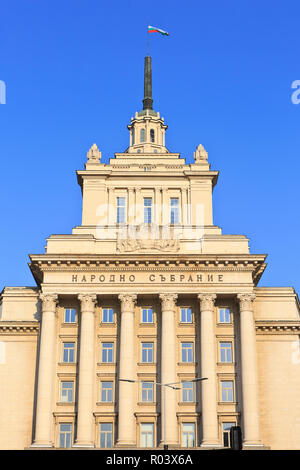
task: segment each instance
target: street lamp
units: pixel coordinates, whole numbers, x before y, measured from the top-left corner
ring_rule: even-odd
[[[164,450],[168,450],[168,446],[166,436],[166,387],[168,387],[174,390],[179,390],[182,388],[180,387],[176,387],[177,384],[181,384],[181,382],[167,383],[162,383],[154,382],[154,384],[163,387],[163,401],[164,405],[163,422],[163,427],[164,431],[163,436],[164,445],[163,443]],[[141,381],[130,379],[121,379],[120,377],[119,381],[127,382],[132,383],[138,383]],[[189,381],[195,383],[196,382],[200,381],[207,380],[207,377],[204,377],[200,378],[196,378]]]

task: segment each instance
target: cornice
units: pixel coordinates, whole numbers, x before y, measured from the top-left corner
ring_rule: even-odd
[[[9,334],[18,335],[28,335],[26,336],[34,335],[34,336],[38,335],[39,329],[40,326],[38,322],[17,322],[13,321],[11,322],[0,322],[0,335],[5,335]]]
[[[257,334],[292,334],[299,335],[300,331],[300,321],[256,321],[255,326]]]

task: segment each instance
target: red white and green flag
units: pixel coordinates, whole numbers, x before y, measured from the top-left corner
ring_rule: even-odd
[[[148,33],[159,33],[166,36],[169,36],[169,33],[161,29],[149,25],[148,28]]]

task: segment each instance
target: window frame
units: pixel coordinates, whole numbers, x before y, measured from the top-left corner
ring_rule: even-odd
[[[223,403],[234,403],[235,401],[235,387],[234,380],[230,379],[222,379],[220,382],[220,402]],[[224,388],[223,385],[230,383],[232,387],[228,388]],[[229,395],[232,399],[227,399]]]
[[[102,341],[101,344],[101,363],[104,364],[113,364],[114,362],[114,352],[115,354],[114,347],[114,342],[106,341]],[[109,353],[111,350],[111,360],[109,360]],[[104,345],[110,345],[113,347],[109,348],[110,347],[104,347]],[[104,359],[106,355],[106,360],[104,360]]]
[[[112,307],[102,307],[101,316],[101,323],[106,324],[114,324],[115,322],[115,309]],[[108,311],[107,316],[108,320],[106,322],[104,319],[104,311]],[[112,319],[113,320],[109,321],[110,315],[110,311],[112,311]]]
[[[184,341],[182,341],[181,344],[181,352],[180,350],[181,358],[181,363],[184,364],[193,364],[194,362],[194,342]],[[191,359],[193,360],[188,360],[189,358],[189,352],[190,350],[192,355]],[[191,347],[184,347],[184,345],[191,345]],[[184,353],[185,351],[186,359],[187,360],[184,360]]]
[[[100,403],[108,403],[110,404],[114,402],[114,382],[111,380],[101,380],[100,393]],[[111,387],[105,389],[104,386],[104,384],[111,384]],[[103,394],[105,397],[105,399],[103,399]]]
[[[126,224],[126,197],[124,196],[117,196],[117,202],[116,206],[117,210],[116,219],[116,223],[120,225],[122,224]],[[120,205],[119,202],[120,200],[124,200],[124,205]],[[121,220],[120,219],[120,214],[122,214]]]
[[[59,399],[60,403],[74,403],[75,401],[75,389],[74,385],[75,385],[73,380],[61,380],[60,385],[60,397]],[[63,391],[65,390],[68,399],[69,394],[71,393],[72,400],[66,399],[68,400],[63,399]],[[64,389],[64,384],[72,384],[72,386],[70,389],[66,388]]]
[[[224,307],[218,307],[217,312],[218,310],[218,324],[223,325],[228,325],[232,324],[232,312],[230,307],[224,306],[226,307],[222,306]],[[223,310],[228,310],[229,312],[229,321],[225,321],[226,317],[226,313],[224,313],[224,321],[221,320],[221,313],[219,313]]]
[[[155,423],[153,422],[141,422],[140,425],[140,447],[144,449],[150,448],[154,448],[155,446]],[[143,435],[147,436],[146,437],[146,444],[148,441],[148,437],[149,435],[152,436],[152,445],[143,445]],[[146,425],[150,426],[151,425],[152,430],[151,432],[147,431],[148,430],[143,431],[143,427],[148,426]]]
[[[100,422],[99,425],[99,448],[104,449],[109,449],[113,448],[114,444],[114,423],[112,422]],[[110,437],[111,441],[111,446],[106,446],[108,445],[102,446],[101,445],[101,439],[103,433],[105,437],[105,443],[107,443],[107,436],[112,436]],[[107,431],[103,430],[101,430],[101,427],[104,425],[109,425],[111,426],[111,430]]]
[[[154,364],[154,342],[142,341],[141,344],[141,363],[144,364]],[[148,360],[149,356],[149,352],[151,352],[152,358],[152,360],[150,361]],[[145,361],[143,360],[144,354],[145,352],[146,354],[147,360]],[[150,345],[153,347],[149,348],[146,348],[145,345]]]
[[[141,307],[141,323],[146,324],[154,324],[154,311],[153,307]],[[149,311],[151,311],[152,320],[150,322],[148,319],[149,317]],[[147,315],[146,313],[147,320],[145,322],[144,319],[144,311],[147,311]]]
[[[179,220],[180,220],[179,211],[179,198],[177,197],[170,197],[170,224],[172,225],[176,225],[180,223]],[[176,205],[172,205],[172,201],[177,201],[177,203]],[[176,216],[176,218],[175,216],[173,221],[172,219],[175,213]],[[174,211],[175,208],[175,212]]]
[[[77,309],[75,308],[70,307],[66,307],[65,306],[64,311],[63,323],[68,324],[76,324],[77,322]],[[66,319],[67,315],[67,312],[71,312],[69,314],[71,317],[72,319],[72,312],[74,312],[74,320],[68,320]]]
[[[224,340],[223,340],[219,342],[219,358],[220,364],[232,364],[233,362],[233,342],[229,340],[228,341]],[[230,345],[230,349],[229,347],[225,347],[226,344]],[[228,361],[228,356],[231,359],[229,360]]]
[[[193,322],[193,311],[192,307],[180,307],[180,323],[185,324],[192,324]],[[189,310],[190,311],[190,315],[191,321],[183,320],[182,313],[184,310],[187,311]],[[186,319],[187,317],[187,312],[186,314]]]
[[[152,214],[153,202],[152,197],[144,197],[143,200],[143,218],[144,224],[151,224],[152,222]],[[148,205],[144,204],[147,202],[145,201],[150,201],[150,204]]]
[[[192,448],[196,447],[196,423],[192,421],[188,422],[183,421],[181,424],[181,444],[183,448]],[[193,445],[191,446],[187,445],[183,445],[185,444],[185,434],[187,434],[187,443],[189,443],[189,437],[190,433],[188,431],[184,431],[184,426],[186,425],[193,425]]]
[[[62,449],[71,448],[73,444],[73,423],[67,422],[61,422],[59,423],[58,442],[58,447]],[[69,434],[70,436],[70,445],[61,445],[62,439],[62,435],[64,438],[64,444],[66,444],[66,438]],[[69,431],[65,431],[63,432],[61,428],[63,426],[70,426],[71,430]]]
[[[62,363],[65,364],[72,364],[76,363],[76,345],[75,341],[63,341],[62,346]],[[71,351],[73,354],[73,360],[69,360],[70,359],[70,355]],[[73,348],[68,348],[65,346],[69,344],[69,345],[73,345]],[[68,360],[66,360],[65,359],[65,355],[67,352],[67,356]]]

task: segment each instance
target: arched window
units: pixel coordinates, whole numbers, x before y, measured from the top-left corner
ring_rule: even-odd
[[[155,142],[155,133],[154,129],[151,129],[150,132],[150,142]]]
[[[140,131],[140,142],[144,142],[145,140],[145,129],[142,128]]]

